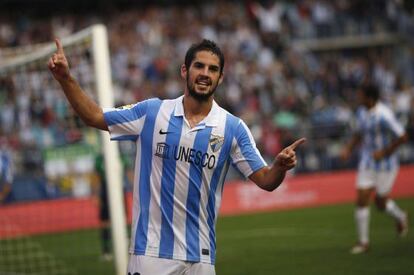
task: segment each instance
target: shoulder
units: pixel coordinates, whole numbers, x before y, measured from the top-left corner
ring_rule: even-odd
[[[156,98],[156,97],[154,98],[150,98],[143,101],[137,104],[142,104],[140,103],[147,104],[149,106],[160,105],[162,104],[164,100],[159,99],[161,98]]]
[[[227,111],[225,112],[226,118],[227,123],[234,133],[236,137],[237,135],[238,137],[246,135],[250,135],[250,131],[247,125],[241,118],[234,115]]]
[[[216,116],[219,116],[222,120],[223,122],[229,120],[229,119],[233,121],[240,121],[241,119],[230,112],[221,106],[215,101],[213,103],[213,108]]]
[[[386,114],[392,114],[393,112],[391,108],[387,105],[381,102],[379,102],[377,108],[378,112]]]
[[[133,104],[130,104],[119,107],[116,109],[124,110],[129,109],[133,109],[137,111],[145,113],[147,109],[157,106],[161,105],[162,101],[161,99],[157,98],[150,98],[142,101],[137,102]]]
[[[216,112],[216,116],[218,116],[222,122],[224,122],[228,125],[232,126],[232,127],[236,128],[242,123],[244,123],[241,118],[238,117],[231,113],[227,110],[218,105],[217,104]]]
[[[157,98],[152,98],[148,99],[145,99],[145,100],[134,103],[128,104],[123,105],[115,108],[115,110],[126,110],[145,107],[150,104],[155,104],[161,100]],[[113,109],[109,108],[107,109],[111,110]]]
[[[357,118],[360,118],[366,115],[367,111],[367,109],[365,107],[361,106],[357,108],[356,113]]]
[[[378,103],[377,110],[378,115],[386,119],[392,119],[394,117],[394,113],[392,109],[390,107],[383,103]]]
[[[160,104],[164,107],[176,106],[176,105],[180,103],[181,97],[177,98],[171,99],[164,99],[162,100],[158,98],[156,98],[157,101],[153,103],[156,104]]]

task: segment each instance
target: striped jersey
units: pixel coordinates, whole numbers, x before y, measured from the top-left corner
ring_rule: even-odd
[[[112,140],[132,140],[136,142],[137,149],[133,197],[133,219],[130,252],[139,255],[144,255],[195,262],[215,263],[216,242],[215,225],[220,205],[224,181],[229,165],[233,165],[246,177],[267,165],[258,150],[251,134],[244,122],[226,111],[214,102],[209,114],[199,124],[192,128],[184,117],[183,96],[172,100],[149,99],[139,103],[115,109],[104,109],[104,115]]]
[[[361,154],[359,164],[359,169],[372,169],[377,171],[381,170],[389,171],[397,168],[399,164],[398,161],[398,157],[396,152],[378,161],[374,160],[373,155],[374,152],[386,148],[394,139],[402,136],[405,132],[403,126],[399,123],[391,109],[383,103],[379,102],[370,110],[364,107],[360,107],[357,112],[356,132],[360,134],[362,138]]]

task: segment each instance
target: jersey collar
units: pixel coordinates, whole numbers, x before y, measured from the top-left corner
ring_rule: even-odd
[[[204,125],[210,127],[214,127],[218,126],[219,120],[219,109],[220,109],[217,103],[213,100],[213,104],[211,109],[207,116],[197,125],[202,126]],[[180,116],[184,117],[183,96],[180,96],[180,97],[176,99],[176,102],[174,112],[174,116]]]
[[[381,103],[382,102],[377,101],[377,103],[370,109],[368,109],[368,112],[371,114],[376,114],[378,111],[380,107]]]

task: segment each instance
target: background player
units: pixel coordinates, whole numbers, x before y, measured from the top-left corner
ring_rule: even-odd
[[[7,138],[0,133],[0,205],[10,200],[10,195],[12,190],[13,174],[13,169],[12,160],[10,152],[7,147]]]
[[[99,208],[99,217],[101,224],[100,233],[102,248],[102,256],[104,260],[112,260],[111,249],[111,239],[110,224],[109,207],[109,203],[107,191],[107,186],[105,174],[103,153],[98,153],[95,158],[96,183],[95,185],[97,190],[95,191]]]
[[[206,40],[194,45],[187,51],[184,63],[181,67],[181,76],[185,84],[183,96],[172,100],[151,99],[132,105],[116,109],[103,110],[84,93],[70,73],[68,64],[61,43],[56,39],[57,52],[50,58],[48,65],[54,77],[60,84],[69,102],[86,124],[96,128],[109,131],[113,140],[134,140],[138,148],[134,186],[134,202],[132,231],[128,272],[132,274],[215,274],[215,224],[221,200],[221,192],[229,163],[233,164],[237,169],[263,189],[273,192],[282,182],[288,169],[292,169],[297,163],[295,149],[306,140],[299,139],[279,153],[271,166],[267,166],[257,149],[251,133],[243,121],[224,110],[213,99],[214,92],[223,79],[224,57],[221,51],[214,42]]]
[[[407,135],[402,126],[397,120],[391,109],[384,104],[379,99],[379,91],[376,86],[370,85],[365,85],[358,91],[361,105],[362,105],[357,111],[356,129],[350,142],[344,149],[342,153],[342,158],[347,160],[350,156],[352,151],[357,145],[361,144],[361,153],[358,168],[358,172],[356,185],[357,189],[357,196],[355,216],[358,238],[358,243],[349,251],[353,254],[357,254],[367,252],[369,247],[369,223],[370,215],[369,204],[371,193],[376,192],[375,202],[378,209],[386,213],[395,219],[397,226],[398,234],[402,236],[406,235],[408,231],[408,223],[407,214],[399,208],[395,201],[389,198],[398,170],[398,158],[396,150],[399,146],[407,140]]]

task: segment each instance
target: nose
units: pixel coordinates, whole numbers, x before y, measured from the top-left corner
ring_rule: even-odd
[[[204,76],[209,76],[209,70],[208,66],[206,66],[201,70],[201,74]]]

